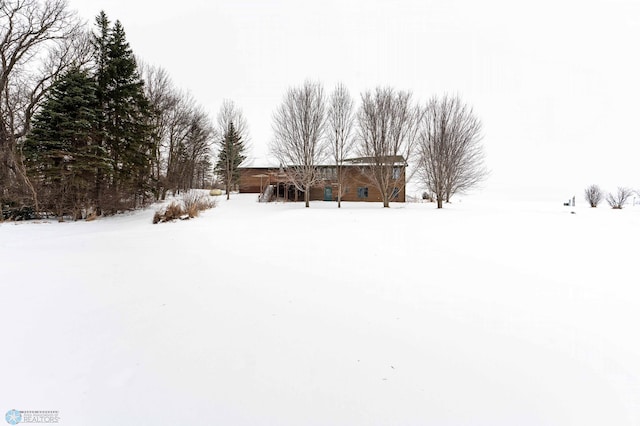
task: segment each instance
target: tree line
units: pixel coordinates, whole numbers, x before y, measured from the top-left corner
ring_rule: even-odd
[[[305,195],[305,204],[308,208],[310,188],[324,178],[318,166],[330,161],[335,165],[338,190],[338,208],[345,189],[345,164],[349,157],[356,156],[365,174],[382,194],[384,207],[388,207],[395,193],[406,184],[406,178],[397,172],[399,161],[412,163],[420,182],[436,201],[439,209],[455,194],[467,192],[483,181],[488,174],[485,164],[480,121],[471,108],[456,96],[433,97],[424,105],[414,102],[410,91],[401,91],[388,87],[381,87],[361,93],[359,109],[355,109],[355,102],[344,85],[339,83],[328,96],[320,83],[307,81],[302,86],[289,88],[273,117],[274,139],[270,147],[271,152],[286,168],[289,180]]]
[[[176,88],[166,70],[136,60],[120,21],[111,22],[103,11],[96,17],[93,28],[87,29],[68,8],[65,0],[7,0],[0,3],[0,220],[20,207],[32,213],[81,218],[136,208],[178,192],[208,185],[216,175],[228,195],[239,180],[238,166],[245,160],[249,141],[248,125],[241,111],[232,101],[224,100],[215,123],[189,93]],[[336,169],[338,205],[345,190],[345,168],[349,157],[360,157],[360,165],[383,196],[383,206],[388,207],[396,191],[405,185],[404,177],[397,173],[399,161],[411,163],[425,188],[435,197],[439,208],[455,194],[474,188],[486,175],[481,138],[481,124],[471,108],[456,97],[434,97],[423,106],[413,101],[412,93],[383,86],[361,94],[359,108],[345,86],[340,84],[327,96],[321,83],[308,82],[288,90],[273,115],[274,138],[270,148],[299,190],[304,191],[308,207],[310,188],[322,178],[318,166],[331,161]]]
[[[92,29],[87,29],[63,0],[8,0],[0,3],[0,185],[0,220],[8,214],[7,210],[25,209],[36,214],[43,213],[80,218],[90,215],[110,214],[142,206],[173,193],[210,184],[215,170],[228,190],[237,178],[237,163],[243,160],[248,128],[241,111],[230,101],[224,101],[216,124],[190,94],[176,88],[166,70],[137,61],[127,40],[124,28],[120,21],[111,22],[103,11],[97,16]],[[222,154],[215,165],[214,147]]]

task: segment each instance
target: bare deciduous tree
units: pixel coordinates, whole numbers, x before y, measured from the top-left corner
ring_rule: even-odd
[[[249,131],[249,127],[245,117],[241,109],[231,100],[225,98],[220,108],[217,118],[218,133],[221,134],[229,127],[229,124],[233,123],[237,133],[242,136],[244,143],[248,143],[250,138]]]
[[[633,190],[623,187],[617,187],[617,194],[610,193],[606,196],[606,200],[609,205],[614,209],[622,209],[626,203],[633,193]]]
[[[164,200],[168,191],[177,192],[204,185],[212,170],[211,153],[211,144],[216,136],[216,132],[209,116],[189,93],[182,92],[175,88],[166,70],[156,66],[142,65],[142,73],[145,78],[145,94],[149,101],[151,108],[150,123],[155,150],[152,154],[153,176],[157,183],[156,196]]]
[[[273,119],[274,140],[270,147],[272,153],[286,168],[289,180],[301,191],[305,193],[305,207],[309,207],[310,191],[312,186],[318,179],[317,166],[324,156],[325,151],[322,145],[325,120],[325,97],[323,88],[321,84],[308,81],[301,87],[292,88],[288,90],[281,104],[274,114]]]
[[[63,72],[72,63],[79,65],[78,61],[85,52],[80,49],[82,38],[81,26],[74,12],[70,11],[65,0],[0,0],[0,61],[2,65],[0,72],[0,190],[0,198],[17,198],[21,187],[26,187],[30,193],[37,210],[37,194],[27,176],[19,150],[19,141],[27,134],[32,116],[55,78]]]
[[[151,112],[149,119],[150,125],[153,129],[152,133],[154,150],[152,154],[152,173],[156,186],[154,190],[156,198],[164,199],[166,192],[166,161],[172,112],[176,109],[180,101],[180,96],[175,89],[169,75],[166,70],[160,67],[148,65],[138,59],[138,63],[145,82],[145,95],[149,101]]]
[[[201,187],[208,176],[212,172],[211,168],[212,164],[211,159],[212,149],[212,145],[217,134],[211,119],[206,111],[200,106],[194,113],[192,117],[190,136],[188,146],[190,170],[188,178],[188,185],[184,188],[189,189]]]
[[[354,103],[346,87],[342,84],[338,84],[330,96],[327,118],[327,126],[328,142],[333,159],[336,167],[337,195],[338,207],[341,208],[341,199],[344,194],[346,176],[344,164],[353,149],[353,141],[352,132],[354,121]]]
[[[585,189],[585,198],[592,208],[596,208],[602,200],[604,196],[599,186],[594,184],[595,185],[591,185]]]
[[[165,182],[162,199],[164,199],[167,191],[172,190],[175,194],[181,187],[182,163],[184,147],[187,143],[191,113],[194,101],[190,95],[183,93],[176,92],[177,99],[175,104],[168,110],[166,142],[163,156],[166,162],[165,169]]]
[[[418,164],[418,173],[427,190],[435,195],[438,208],[442,208],[444,202],[448,202],[455,193],[464,192],[474,187],[484,180],[488,173],[484,165],[484,152],[481,143],[481,122],[475,115],[472,109],[462,102],[459,97],[444,96],[441,100],[434,96],[428,103],[421,120],[420,130],[418,140],[419,159]]]
[[[209,173],[211,165],[210,156],[212,143],[216,136],[216,133],[210,118],[203,108],[195,104],[189,104],[185,121],[180,123],[182,132],[180,141],[175,148],[173,165],[175,168],[172,172],[174,193],[180,190],[187,190],[198,187],[203,180],[203,173]]]
[[[174,91],[172,100],[168,105],[163,118],[165,127],[161,154],[163,170],[162,199],[170,189],[174,193],[203,185],[204,181],[208,178],[211,171],[211,145],[216,136],[216,132],[209,116],[196,102],[194,98],[189,94]]]
[[[401,170],[405,167],[406,162],[411,156],[415,145],[417,125],[420,113],[418,108],[411,103],[411,93],[387,88],[377,88],[374,93],[367,91],[362,96],[362,103],[357,116],[359,145],[357,149],[366,174],[375,185],[382,195],[384,207],[389,207],[390,200],[404,188],[406,180]]]

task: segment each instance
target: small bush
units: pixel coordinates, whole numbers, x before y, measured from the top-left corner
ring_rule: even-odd
[[[166,208],[165,213],[165,218],[168,220],[173,220],[178,219],[185,214],[184,207],[183,209],[182,205],[176,202],[173,202]]]
[[[610,206],[614,209],[622,209],[633,192],[630,188],[618,187],[616,194],[610,193],[607,195],[606,200]]]
[[[205,194],[194,192],[190,192],[183,197],[182,204],[174,201],[163,210],[156,211],[153,218],[153,223],[169,222],[178,219],[182,220],[197,217],[200,211],[212,208],[216,205],[215,200],[211,199]]]
[[[585,198],[592,208],[596,208],[602,200],[604,196],[601,190],[598,185],[592,185],[585,189]]]
[[[154,224],[162,222],[167,222],[182,218],[186,214],[184,209],[182,205],[174,201],[170,204],[163,210],[156,211],[154,215],[153,222]]]
[[[31,220],[36,218],[36,212],[32,207],[26,206],[21,207],[5,205],[1,212],[2,212],[2,217],[0,217],[0,221],[4,220],[15,221],[20,221]]]
[[[183,201],[186,213],[191,217],[197,217],[200,211],[201,211],[215,207],[215,201],[204,194],[195,192],[190,192],[184,196]]]
[[[186,211],[186,214],[190,217],[188,218],[193,218],[198,216],[200,210],[197,204],[191,204]]]
[[[154,213],[153,222],[151,223],[155,224],[159,223],[162,219],[162,214],[159,210]]]

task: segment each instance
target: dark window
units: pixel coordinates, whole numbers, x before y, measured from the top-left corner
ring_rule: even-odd
[[[337,176],[336,168],[334,167],[325,167],[319,169],[319,173],[321,178],[327,180],[336,180]]]
[[[368,187],[358,187],[358,198],[368,198]]]
[[[394,186],[391,196],[392,199],[398,198],[399,196],[400,191],[399,188],[395,187]]]
[[[400,178],[401,174],[401,169],[398,167],[394,167],[393,170],[393,178],[394,180],[398,180]]]

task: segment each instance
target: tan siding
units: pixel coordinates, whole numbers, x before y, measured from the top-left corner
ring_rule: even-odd
[[[240,174],[239,193],[260,193],[261,185],[261,178],[255,176],[260,175],[266,175],[274,169],[264,168],[240,168]],[[262,183],[263,187],[269,183],[269,178],[262,178]]]
[[[345,168],[345,191],[342,196],[342,200],[347,201],[359,201],[382,202],[382,195],[374,183],[365,176],[360,166],[350,166]],[[262,177],[262,184],[263,188],[267,185],[277,183],[277,178],[278,168],[241,168],[239,189],[241,193],[259,193],[261,188],[261,179],[258,175],[269,175],[269,177]],[[337,201],[337,196],[338,186],[336,180],[325,180],[320,182],[311,189],[310,196],[311,200],[324,200],[324,190],[325,186],[331,186],[333,199]],[[390,200],[393,202],[404,202],[406,195],[404,186],[401,185],[399,195],[396,199]],[[358,198],[358,187],[364,187],[368,188],[368,198]],[[405,168],[402,168],[401,182],[405,180]]]

